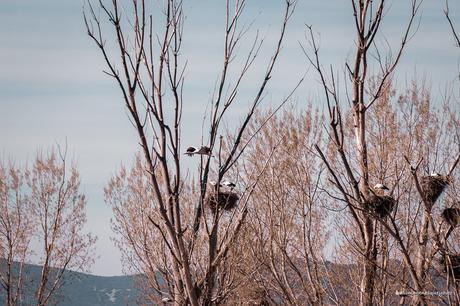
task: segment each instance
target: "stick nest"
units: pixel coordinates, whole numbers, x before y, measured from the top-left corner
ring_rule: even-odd
[[[218,210],[221,209],[229,211],[236,207],[238,203],[239,197],[237,193],[230,191],[213,191],[208,197],[206,201],[207,204],[214,213]]]
[[[380,195],[373,195],[368,199],[367,203],[370,208],[372,211],[374,213],[381,218],[385,218],[386,217],[390,214],[394,207],[396,203],[395,199],[390,196]]]
[[[432,204],[437,200],[444,190],[449,183],[449,179],[445,176],[423,176],[420,180],[420,185],[423,191],[424,199],[428,202]]]
[[[445,208],[443,211],[441,215],[442,217],[446,222],[447,223],[453,227],[455,227],[460,224],[460,208],[454,207],[450,207],[452,208]]]
[[[439,261],[443,268],[442,267],[443,272],[447,274],[449,271],[449,276],[453,277],[457,282],[460,281],[460,254],[450,254],[449,257],[451,266],[447,264],[446,266],[446,262],[445,257],[441,257]]]

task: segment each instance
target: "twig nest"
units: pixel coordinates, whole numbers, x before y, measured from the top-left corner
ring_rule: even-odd
[[[206,201],[207,204],[213,212],[215,212],[219,209],[228,210],[226,211],[231,210],[236,207],[238,202],[239,198],[238,194],[232,191],[213,191],[208,197]]]
[[[367,202],[368,206],[378,217],[383,218],[387,217],[390,214],[394,207],[396,202],[395,199],[390,196],[382,195],[371,195]]]
[[[448,177],[440,175],[436,176],[430,175],[432,176],[425,176],[421,177],[420,181],[420,185],[423,191],[424,199],[428,202],[432,204],[437,200],[444,190],[449,183]]]
[[[450,225],[453,227],[456,227],[459,223],[460,225],[460,208],[452,207],[450,208],[445,208],[442,213],[441,215],[444,220]]]
[[[450,265],[446,264],[446,262],[445,257],[441,257],[439,261],[442,266],[442,268],[443,272],[449,275],[455,279],[456,281],[460,281],[460,254],[450,254],[448,256],[450,260]]]

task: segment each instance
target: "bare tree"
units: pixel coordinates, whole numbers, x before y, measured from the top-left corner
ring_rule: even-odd
[[[10,164],[7,166],[0,162],[0,261],[0,278],[1,284],[6,293],[5,300],[5,305],[11,306],[20,304],[23,297],[24,277],[23,269],[27,258],[30,254],[30,243],[33,226],[29,203],[23,193],[24,183],[24,172]]]
[[[354,17],[355,31],[355,55],[352,64],[346,63],[347,79],[351,95],[351,106],[349,114],[342,110],[344,104],[339,97],[338,80],[332,69],[330,75],[325,72],[319,58],[319,48],[317,44],[311,27],[307,28],[313,54],[304,49],[309,61],[316,69],[320,78],[323,88],[330,120],[328,134],[331,142],[335,149],[335,162],[330,161],[317,145],[317,150],[327,167],[334,185],[341,195],[341,200],[346,203],[358,233],[353,237],[352,244],[361,257],[360,305],[373,305],[374,301],[377,264],[376,222],[370,213],[370,199],[375,195],[371,185],[369,164],[367,113],[382,95],[385,89],[389,84],[389,80],[400,59],[406,44],[410,38],[412,29],[421,1],[412,1],[407,24],[404,31],[401,43],[392,57],[383,58],[376,42],[386,7],[387,1],[353,0],[351,4]],[[373,76],[369,72],[369,67],[374,59],[381,72]],[[354,138],[354,143],[347,142],[345,137],[351,133]],[[351,125],[345,125],[348,114],[352,118]],[[369,87],[370,78],[374,79],[374,87]],[[421,291],[421,285],[415,282],[416,290]]]
[[[171,299],[177,305],[217,304],[223,289],[216,283],[218,270],[223,265],[247,215],[247,201],[254,187],[250,186],[241,194],[238,207],[230,217],[222,210],[212,213],[205,209],[206,202],[215,190],[208,187],[208,179],[211,169],[214,174],[217,187],[241,155],[245,148],[242,137],[256,110],[260,105],[280,52],[287,24],[293,11],[295,1],[283,1],[285,7],[278,39],[260,82],[255,88],[254,97],[249,104],[248,110],[236,132],[227,154],[221,155],[219,136],[222,122],[229,110],[233,108],[242,82],[258,56],[263,40],[256,36],[239,68],[234,60],[236,51],[248,29],[241,21],[246,2],[242,0],[226,1],[225,27],[223,31],[224,47],[222,65],[210,110],[208,127],[206,131],[207,138],[200,153],[196,154],[201,160],[199,172],[199,191],[192,204],[194,208],[191,224],[184,215],[184,208],[187,204],[183,196],[185,185],[181,163],[181,137],[184,73],[186,66],[181,54],[183,39],[184,15],[182,1],[172,0],[165,1],[161,18],[163,28],[154,32],[154,20],[157,16],[149,15],[149,9],[144,1],[132,1],[129,12],[121,7],[118,1],[114,0],[107,4],[102,1],[97,2],[98,9],[90,2],[84,16],[89,36],[100,49],[108,68],[107,74],[111,76],[119,86],[132,123],[136,129],[142,152],[142,168],[148,175],[148,184],[152,193],[147,203],[153,210],[147,216],[150,222],[150,229],[155,231],[166,251],[163,256],[165,264],[172,276],[166,279],[170,294],[165,299]],[[103,34],[103,21],[107,17],[115,34],[116,56],[111,54]],[[235,78],[231,78],[230,67],[240,70]]]
[[[41,256],[40,263],[42,267],[41,274],[36,293],[37,305],[46,305],[52,302],[53,297],[62,285],[65,273],[70,269],[81,270],[85,271],[92,263],[94,258],[93,249],[95,238],[89,234],[83,234],[83,227],[86,221],[85,209],[86,205],[86,198],[80,191],[80,181],[77,169],[73,166],[67,170],[65,154],[58,153],[54,150],[47,154],[38,154],[30,170],[25,173],[26,183],[31,192],[28,198],[35,229],[33,234],[38,242],[40,249],[36,252]]]

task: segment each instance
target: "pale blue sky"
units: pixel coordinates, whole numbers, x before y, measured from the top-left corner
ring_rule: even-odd
[[[99,257],[92,270],[94,274],[115,275],[122,273],[118,251],[109,239],[111,235],[109,223],[111,212],[103,200],[103,187],[122,162],[129,164],[138,148],[135,133],[128,121],[118,89],[112,80],[102,73],[104,63],[97,49],[86,35],[82,15],[83,2],[55,0],[32,1],[0,0],[0,155],[21,163],[31,159],[38,148],[46,148],[57,142],[63,144],[66,140],[80,170],[83,189],[88,194],[88,229],[98,236],[97,252]],[[324,64],[334,64],[340,72],[343,68],[343,61],[352,54],[353,40],[353,26],[349,0],[300,0],[287,34],[287,40],[269,87],[265,105],[274,104],[287,94],[309,66],[299,47],[299,41],[304,43],[305,23],[314,25],[314,29],[321,33],[321,51]],[[183,56],[189,61],[185,93],[183,146],[199,142],[203,111],[210,98],[220,65],[224,1],[208,0],[185,1],[186,26]],[[420,29],[409,44],[395,76],[402,84],[416,73],[426,77],[436,98],[445,86],[451,86],[458,73],[460,50],[456,48],[443,15],[441,1],[427,0],[422,4]],[[272,47],[278,31],[283,1],[255,1],[248,1],[246,20],[257,18],[252,30],[260,29],[266,36],[266,47]],[[393,45],[399,41],[408,15],[408,1],[394,0],[383,23],[385,36]],[[233,110],[232,119],[244,110],[258,76],[265,69],[268,53],[262,53],[257,67],[243,85],[239,102],[240,109]],[[318,92],[317,77],[311,70],[295,97],[300,106],[308,97],[316,97]],[[452,13],[460,28],[460,3],[451,3]]]

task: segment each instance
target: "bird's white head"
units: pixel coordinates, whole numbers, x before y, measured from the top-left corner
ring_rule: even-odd
[[[432,177],[437,177],[441,176],[439,173],[435,172],[431,172],[430,175]]]

